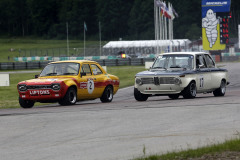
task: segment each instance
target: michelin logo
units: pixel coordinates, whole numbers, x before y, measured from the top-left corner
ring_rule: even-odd
[[[226,0],[225,2],[207,2],[206,5],[227,5],[228,4]]]

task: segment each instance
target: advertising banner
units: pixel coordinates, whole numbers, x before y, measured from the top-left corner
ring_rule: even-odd
[[[228,30],[228,23],[229,19],[228,16],[229,16],[231,0],[202,0],[202,33],[203,49],[206,50],[223,50],[226,48],[226,44],[228,44],[228,37],[229,39]]]

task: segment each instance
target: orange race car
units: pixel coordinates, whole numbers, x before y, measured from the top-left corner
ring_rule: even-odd
[[[99,98],[103,102],[111,102],[114,94],[118,91],[120,82],[118,77],[107,73],[98,63],[94,61],[82,60],[76,60],[72,61],[62,61],[49,63],[42,71],[41,74],[34,79],[23,81],[18,83],[19,101],[20,106],[24,108],[32,108],[35,102],[49,103],[50,102],[57,102],[61,105],[73,105],[78,101],[85,100],[89,100]]]

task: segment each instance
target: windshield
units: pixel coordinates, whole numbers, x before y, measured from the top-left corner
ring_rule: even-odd
[[[193,69],[193,59],[194,59],[193,55],[181,55],[176,54],[172,55],[163,55],[158,57],[155,61],[152,67],[152,69],[163,69],[178,68],[189,69]]]
[[[50,64],[46,66],[43,70],[40,75],[41,77],[44,76],[53,76],[57,75],[55,76],[62,75],[78,75],[79,71],[79,68],[80,64],[76,63],[52,63],[54,64]]]

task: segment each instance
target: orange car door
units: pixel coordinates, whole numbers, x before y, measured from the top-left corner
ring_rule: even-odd
[[[91,84],[92,82],[88,80],[92,77],[92,74],[89,64],[83,63],[85,64],[82,64],[80,72],[80,77],[79,79],[80,87],[78,91],[78,98],[81,99],[92,99],[91,96],[92,84]]]

